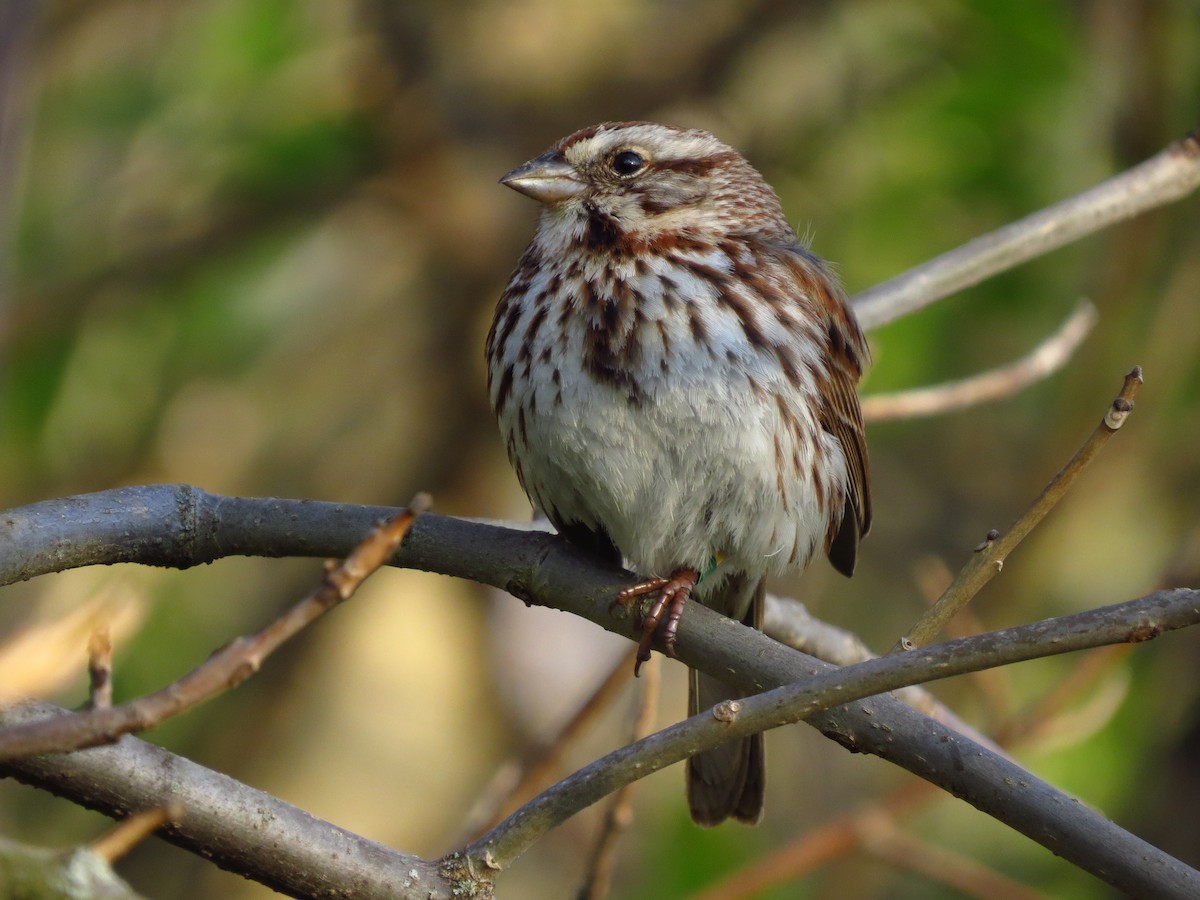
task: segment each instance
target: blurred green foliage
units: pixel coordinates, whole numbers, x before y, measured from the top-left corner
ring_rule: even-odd
[[[856,291],[1133,165],[1199,123],[1200,15],[1189,0],[724,2],[480,0],[458,4],[260,0],[192,0],[178,5],[106,0],[90,4],[14,4],[5,14],[22,42],[6,69],[0,157],[3,302],[2,506],[148,481],[189,481],[211,491],[399,504],[427,488],[442,512],[500,517],[524,514],[485,404],[481,346],[493,303],[532,228],[534,209],[494,183],[500,174],[577,128],[603,119],[648,118],[706,127],[744,151],[778,189],[791,218]],[[1089,431],[1135,362],[1148,379],[1130,426],[978,602],[979,627],[1000,626],[1130,598],[1165,583],[1200,583],[1200,201],[1193,197],[1013,271],[875,333],[868,390],[888,390],[960,377],[1014,359],[1050,332],[1084,294],[1098,305],[1102,322],[1067,370],[1011,401],[946,418],[871,427],[877,518],[858,578],[842,583],[818,565],[799,583],[776,585],[884,649],[923,606],[915,572],[932,557],[955,567],[985,531],[1011,522]],[[494,765],[530,738],[517,699],[500,700],[497,641],[530,641],[527,629],[502,630],[469,586],[399,575],[320,625],[249,684],[150,737],[405,851],[441,854]],[[1094,680],[1110,706],[1083,692],[1016,751],[1024,763],[1195,866],[1200,860],[1196,636],[1184,633],[1116,657]],[[833,817],[873,802],[909,777],[846,754],[804,729],[773,734],[768,820],[760,830],[701,832],[686,824],[678,775],[650,780],[619,864],[616,897],[684,897]],[[172,680],[234,634],[256,627],[317,575],[316,563],[231,560],[195,572],[77,572],[7,589],[0,621],[11,634],[113,591],[133,597],[141,621],[119,643],[117,692],[125,698]],[[954,800],[939,799],[900,828],[1056,897],[1097,897],[1097,882]],[[956,890],[858,851],[769,896],[957,897]],[[182,853],[152,842],[121,867],[136,887],[157,898],[267,894]],[[1071,675],[1076,659],[1018,666],[989,690],[966,680],[937,691],[984,726],[1003,724]],[[550,837],[501,882],[501,896],[566,896],[578,882],[591,819]],[[51,843],[85,839],[101,826],[69,805],[6,783],[0,793],[0,832]],[[580,752],[578,763],[621,739],[618,721]],[[82,671],[82,643],[56,648],[67,671]],[[74,674],[55,696],[78,703],[82,680]],[[662,715],[682,712],[678,684]],[[542,678],[566,686],[569,671]]]

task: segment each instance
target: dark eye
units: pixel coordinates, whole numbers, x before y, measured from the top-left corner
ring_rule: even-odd
[[[613,170],[617,175],[626,176],[634,174],[644,167],[645,161],[640,154],[632,150],[626,150],[614,155],[611,165]]]

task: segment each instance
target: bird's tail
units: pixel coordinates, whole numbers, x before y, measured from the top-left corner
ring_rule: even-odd
[[[744,739],[732,740],[691,757],[687,762],[686,771],[688,803],[693,820],[703,826],[714,826],[731,817],[748,824],[756,824],[762,818],[765,782],[764,738],[760,733]],[[739,576],[732,576],[704,599],[705,605],[738,619],[748,626],[761,629],[764,603],[765,582],[761,578],[755,581]],[[689,671],[689,715],[694,715],[723,701],[743,697],[742,693],[711,676],[693,669]]]

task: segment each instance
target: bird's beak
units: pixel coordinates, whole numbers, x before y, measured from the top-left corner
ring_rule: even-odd
[[[500,183],[543,203],[556,203],[577,195],[583,191],[585,186],[574,167],[567,162],[559,151],[550,151],[511,171],[500,179]]]

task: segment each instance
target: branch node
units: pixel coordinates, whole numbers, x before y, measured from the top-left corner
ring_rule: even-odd
[[[1163,631],[1162,625],[1153,623],[1149,623],[1137,626],[1130,630],[1126,638],[1129,643],[1140,643],[1152,640],[1160,635]]]
[[[1104,417],[1104,423],[1110,430],[1115,431],[1121,427],[1134,407],[1134,403],[1121,397],[1117,397],[1113,402],[1110,408]]]
[[[725,723],[732,723],[736,721],[742,709],[742,705],[739,701],[730,699],[723,701],[712,708],[712,715],[715,720]]]
[[[987,533],[984,540],[975,547],[973,552],[979,553],[989,548],[1000,536],[999,530],[995,529],[990,529]]]
[[[421,491],[415,494],[408,505],[408,509],[414,516],[422,514],[429,511],[432,507],[432,497],[429,493]]]

